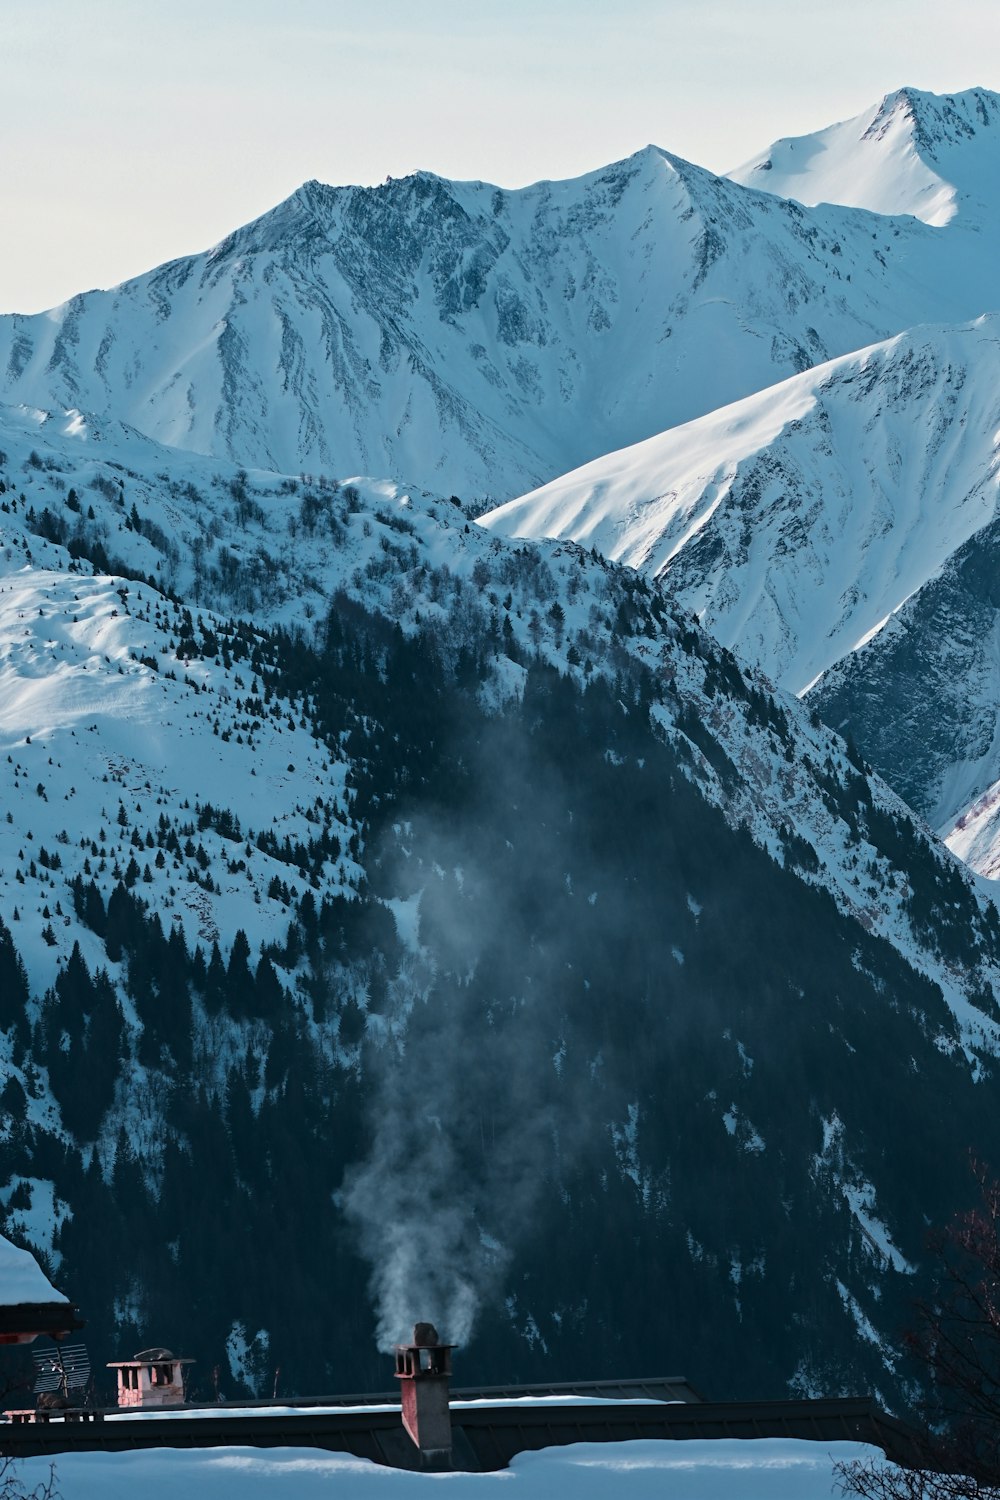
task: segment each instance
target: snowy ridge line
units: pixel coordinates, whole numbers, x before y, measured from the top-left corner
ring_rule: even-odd
[[[480,524],[505,535],[570,539],[667,581],[673,593],[715,637],[795,693],[805,693],[831,666],[875,635],[909,598],[938,573],[949,556],[997,515],[996,433],[1000,424],[1000,312],[960,326],[921,327],[822,365],[712,414],[600,459],[480,517]]]
[[[996,132],[1000,124],[1000,95],[980,87],[942,97],[909,87],[888,94],[878,105],[853,118],[806,136],[781,139],[727,176],[743,185],[811,205],[826,201],[892,215],[911,214],[929,225],[943,227],[965,213],[996,214],[1000,206],[995,193]]]
[[[779,741],[770,722],[761,723],[748,706],[705,697],[702,664],[680,652],[671,658],[671,682],[679,697],[725,748],[742,775],[735,784],[727,783],[696,743],[691,770],[706,796],[721,808],[732,825],[747,827],[755,841],[780,862],[788,861],[782,831],[790,824],[815,853],[815,867],[794,866],[800,879],[828,891],[840,909],[868,931],[885,939],[939,987],[955,1019],[970,1062],[980,1049],[994,1055],[1000,1046],[1000,1018],[992,1001],[986,1009],[969,1001],[962,969],[919,941],[904,907],[911,889],[898,889],[890,864],[860,830],[856,836],[845,825],[841,812],[815,796],[814,775],[824,765],[838,778],[860,774],[839,738],[792,700],[780,698],[782,713],[795,720],[798,754],[790,761],[776,753]],[[893,819],[908,823],[914,818],[908,806],[878,777],[867,777],[874,806]],[[941,854],[988,915],[996,910],[954,856],[942,846]],[[669,736],[689,737],[668,708],[654,704],[652,714]],[[774,687],[763,674],[745,667],[748,681],[767,699]],[[1000,972],[991,964],[982,976],[989,995],[1000,994]],[[637,652],[651,658],[656,654],[640,640]],[[942,1036],[941,1047],[954,1045]]]
[[[541,182],[515,191],[421,173],[373,188],[334,188],[311,182],[204,254],[182,258],[105,292],[86,292],[41,315],[0,317],[0,394],[29,408],[85,410],[173,446],[276,471],[387,474],[469,500],[508,499],[600,455],[716,409],[794,373],[926,321],[968,319],[994,306],[995,133],[974,116],[996,117],[996,96],[984,92],[942,100],[905,91],[879,105],[897,132],[888,148],[876,141],[875,201],[884,206],[886,183],[906,180],[894,217],[846,206],[805,207],[757,187],[777,185],[778,169],[750,172],[755,187],[712,174],[654,145],[572,182]],[[930,194],[922,222],[911,213]],[[900,158],[922,161],[900,175]]]
[[[659,577],[712,634],[783,687],[810,697],[830,724],[854,735],[869,760],[979,874],[993,875],[1000,859],[995,790],[1000,778],[1000,724],[990,686],[998,669],[995,622],[983,585],[997,549],[1000,315],[990,314],[963,326],[923,327],[817,368],[686,426],[604,458],[479,518],[482,525],[510,536],[564,536]]]

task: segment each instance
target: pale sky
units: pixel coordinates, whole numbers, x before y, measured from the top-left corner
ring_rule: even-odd
[[[37,311],[93,286],[108,286],[172,257],[203,249],[284,198],[303,181],[374,183],[423,168],[456,178],[479,178],[511,187],[592,170],[652,142],[717,171],[731,169],[781,135],[803,133],[851,116],[903,84],[945,93],[977,85],[1000,88],[1000,4],[993,0],[631,0],[197,0],[0,0],[0,311]]]

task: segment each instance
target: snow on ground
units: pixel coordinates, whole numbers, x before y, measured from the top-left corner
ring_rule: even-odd
[[[941,830],[941,836],[955,855],[965,861],[975,870],[992,881],[1000,879],[1000,779],[991,785],[948,826]]]
[[[15,1246],[5,1238],[0,1235],[0,1307],[31,1303],[67,1302],[66,1297],[55,1289],[42,1272],[35,1259],[30,1253]]]
[[[633,1500],[765,1500],[827,1500],[838,1493],[833,1470],[835,1462],[870,1456],[877,1451],[853,1442],[823,1444],[783,1439],[731,1440],[581,1444],[518,1455],[508,1470],[483,1475],[455,1474],[424,1475],[391,1470],[361,1459],[309,1449],[233,1449],[200,1451],[153,1450],[141,1453],[61,1455],[56,1462],[58,1486],[65,1500],[103,1500],[110,1495],[142,1494],[144,1500],[171,1500],[185,1492],[210,1500],[307,1500],[335,1494],[342,1500],[365,1496],[412,1496],[444,1494],[450,1500],[472,1500],[476,1497],[515,1496],[522,1500],[604,1500],[620,1496]],[[20,1475],[29,1486],[48,1478],[48,1459],[24,1460]]]
[[[302,887],[299,871],[256,847],[255,834],[306,842],[317,833],[317,798],[348,840],[346,762],[338,761],[291,717],[287,703],[258,712],[253,670],[245,663],[177,659],[179,613],[143,585],[0,562],[0,806],[19,809],[17,819],[0,820],[0,894],[6,911],[17,910],[16,941],[36,986],[51,984],[67,944],[79,936],[88,962],[106,961],[96,938],[89,943],[72,922],[67,882],[76,874],[94,878],[107,896],[135,859],[140,893],[155,904],[166,929],[180,922],[191,948],[217,939],[226,947],[241,926],[259,941],[284,938],[288,909],[266,894],[274,876]],[[200,828],[196,803],[232,812],[242,837],[224,837],[213,827]],[[328,865],[325,883],[337,888],[353,873],[349,859]],[[166,854],[158,839],[162,817],[175,829],[179,848]],[[203,877],[210,867],[219,889],[206,890]]]

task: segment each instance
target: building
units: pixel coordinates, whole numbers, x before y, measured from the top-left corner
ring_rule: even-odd
[[[0,1235],[0,1344],[7,1345],[29,1343],[41,1334],[58,1340],[84,1326],[76,1307],[51,1285],[32,1255]]]

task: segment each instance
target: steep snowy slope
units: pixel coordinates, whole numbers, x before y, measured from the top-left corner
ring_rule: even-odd
[[[959,328],[923,328],[819,367],[755,396],[622,452],[607,456],[481,518],[481,525],[512,536],[564,536],[659,577],[715,636],[797,693],[879,630],[904,601],[936,575],[954,551],[997,514],[997,435],[1000,430],[1000,318],[991,315]]]
[[[942,829],[942,836],[952,851],[985,877],[994,880],[1000,879],[1000,780],[993,783],[955,818],[948,818]]]
[[[421,174],[372,189],[326,187],[314,182],[207,253],[177,261],[110,291],[85,293],[46,314],[0,318],[0,395],[43,408],[78,408],[126,422],[161,442],[284,472],[371,473],[399,476],[445,493],[504,499],[595,457],[731,402],[780,378],[923,321],[976,317],[997,302],[992,243],[972,218],[938,231],[914,219],[887,220],[846,208],[809,209],[746,189],[651,146],[625,161],[571,182],[543,183],[515,192]]]
[[[886,96],[878,105],[849,120],[806,136],[782,139],[728,175],[738,183],[806,204],[837,203],[893,215],[910,214],[930,225],[944,226],[958,217],[993,227],[1000,218],[1000,95],[980,88],[942,97],[906,87]]]
[[[128,831],[164,813],[183,846],[185,809],[201,804],[231,813],[239,851],[213,818],[199,820],[204,853],[193,848],[154,868],[137,845],[136,862],[164,921],[182,923],[189,941],[230,941],[242,925],[266,942],[285,918],[287,900],[261,901],[271,881],[286,872],[258,847],[261,788],[266,788],[267,828],[277,845],[304,845],[322,833],[345,847],[356,834],[344,785],[350,762],[331,756],[307,731],[308,704],[261,703],[250,637],[237,648],[225,610],[249,615],[257,629],[279,625],[311,635],[338,592],[411,630],[448,612],[447,576],[457,599],[487,593],[482,607],[502,614],[513,656],[541,651],[579,675],[622,648],[620,602],[630,588],[600,560],[550,541],[534,563],[521,547],[468,522],[453,503],[383,482],[359,480],[311,488],[276,474],[253,474],[180,453],[175,478],[160,469],[170,451],[114,426],[103,435],[81,414],[6,411],[0,430],[0,651],[0,774],[9,806],[28,809],[31,837],[57,859],[38,868],[25,842],[26,812],[0,826],[0,897],[25,906],[21,944],[35,984],[46,985],[78,932],[67,916],[65,937],[50,925],[54,897],[95,856],[110,891],[132,858]],[[742,772],[739,785],[708,775],[704,793],[779,855],[788,818],[824,859],[823,883],[850,916],[880,934],[939,983],[977,1046],[981,1024],[949,970],[911,933],[903,897],[889,884],[874,903],[856,874],[853,842],[816,790],[812,762],[829,758],[831,739],[798,709],[801,742],[792,765],[783,753],[775,766],[771,727],[722,711],[714,689],[705,696],[702,665],[677,650],[675,626],[664,641],[637,633],[627,649],[668,684],[663,724],[690,716],[710,729]],[[358,872],[349,859],[321,856],[312,867],[324,887],[350,886]],[[202,609],[198,616],[156,591],[167,583]],[[243,866],[208,891],[198,872]],[[517,609],[509,584],[535,572]],[[884,808],[893,817],[905,809],[883,788]],[[22,885],[29,860],[39,887]],[[468,616],[469,645],[482,627]],[[903,358],[901,371],[912,380],[914,362]],[[500,693],[517,692],[519,673]],[[97,954],[90,934],[84,956]]]

